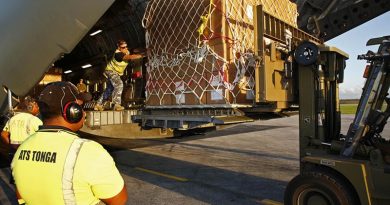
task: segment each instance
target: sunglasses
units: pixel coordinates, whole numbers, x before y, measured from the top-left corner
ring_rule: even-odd
[[[126,49],[128,47],[126,46],[122,47],[119,48],[123,49]]]

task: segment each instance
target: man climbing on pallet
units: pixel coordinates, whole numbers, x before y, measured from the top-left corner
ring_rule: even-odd
[[[106,89],[103,93],[99,98],[96,105],[95,104],[94,110],[102,111],[104,110],[103,103],[103,96],[108,96],[112,94],[112,101],[114,104],[114,110],[119,111],[124,110],[124,108],[121,104],[121,99],[123,88],[123,82],[121,78],[124,72],[130,61],[139,59],[144,56],[137,54],[130,54],[127,45],[126,41],[120,39],[117,43],[117,48],[112,59],[110,60],[105,69],[104,74],[108,79],[111,83],[114,88],[111,94],[111,89]]]

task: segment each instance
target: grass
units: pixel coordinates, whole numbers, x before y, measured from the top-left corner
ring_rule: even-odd
[[[340,106],[341,114],[355,114],[357,109],[357,106],[359,105],[355,104],[341,104]]]

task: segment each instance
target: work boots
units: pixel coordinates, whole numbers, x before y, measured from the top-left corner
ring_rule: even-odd
[[[105,106],[98,103],[94,106],[94,110],[97,111],[102,111],[111,109],[111,108],[110,104],[112,103],[108,103],[107,105],[107,102]],[[115,104],[113,108],[114,111],[120,111],[124,110],[124,107],[119,104]]]
[[[97,103],[94,107],[94,110],[97,111],[104,111],[104,109],[103,105]]]
[[[116,111],[120,111],[124,110],[124,107],[119,104],[115,104],[114,107],[115,112]]]

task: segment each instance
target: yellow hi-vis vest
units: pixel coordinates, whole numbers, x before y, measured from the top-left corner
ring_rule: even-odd
[[[79,138],[75,133],[62,129],[46,128],[44,127],[28,138],[18,149],[13,159],[11,166],[17,188],[23,200],[29,205],[56,204],[54,205],[73,204],[95,204],[99,203],[101,198],[110,198],[118,194],[122,189],[124,185],[124,181],[116,167],[112,158],[109,154],[101,145],[96,142]]]
[[[115,71],[121,76],[124,74],[124,70],[125,70],[128,64],[128,62],[124,60],[123,60],[120,62],[115,59],[115,54],[114,55],[113,57],[107,65],[106,68],[106,70],[110,70]],[[116,53],[118,53],[122,51],[116,50],[115,52]]]
[[[31,135],[37,131],[40,125],[42,125],[42,121],[37,117],[29,113],[24,113],[22,112],[15,115],[10,119],[8,121],[3,129],[5,131],[9,132],[10,134],[10,144],[12,144],[16,145],[20,144]]]

